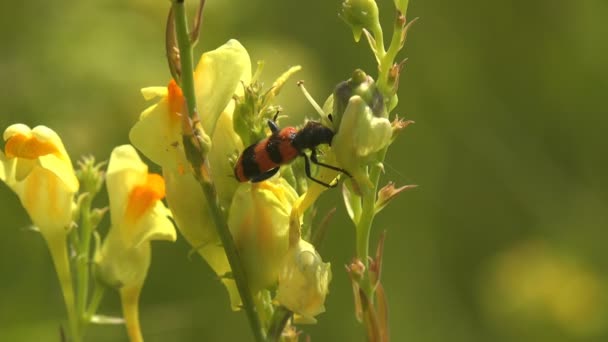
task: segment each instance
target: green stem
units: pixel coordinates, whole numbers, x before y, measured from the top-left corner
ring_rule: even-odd
[[[95,315],[103,297],[105,292],[105,286],[99,282],[95,284],[95,285],[90,303],[85,315],[86,321],[90,322],[93,315]]]
[[[67,311],[71,338],[72,341],[79,342],[82,340],[79,332],[79,317],[77,316],[72,279],[69,260],[67,252],[67,247],[66,236],[61,234],[56,236],[45,236],[59,281]]]
[[[373,27],[371,28],[374,39],[376,43],[376,47],[375,47],[378,54],[378,57],[382,60],[384,57],[386,53],[384,45],[384,40],[383,31],[379,21],[377,19]]]
[[[81,223],[78,249],[77,266],[77,312],[82,326],[87,323],[85,315],[89,286],[89,273],[90,251],[92,228],[90,212],[92,200],[92,196],[88,193],[86,198],[82,201],[80,210],[81,216]],[[84,335],[84,330],[80,332]]]
[[[382,171],[379,165],[384,162],[388,147],[386,147],[377,154],[376,164],[371,166],[369,178],[373,186],[372,191],[362,196],[362,211],[361,216],[356,228],[357,240],[357,257],[364,263],[367,269],[368,264],[369,250],[369,242],[371,227],[375,214],[375,209],[376,195],[379,179]],[[387,102],[394,96],[392,86],[388,84],[388,80],[390,69],[398,53],[402,47],[401,39],[403,32],[406,28],[401,21],[403,17],[397,17],[394,26],[390,46],[385,53],[382,40],[378,40],[378,38],[382,38],[382,31],[379,22],[374,29],[374,34],[377,40],[377,49],[381,52],[380,60],[378,80],[376,84]],[[371,283],[367,280],[362,288],[373,302],[373,297],[371,291]],[[389,112],[385,112],[383,117],[388,117]]]
[[[210,208],[211,215],[219,235],[232,271],[232,275],[236,283],[243,306],[248,318],[250,326],[254,335],[256,341],[261,342],[265,340],[264,335],[259,316],[258,316],[251,292],[249,289],[247,278],[232,236],[222,213],[217,204],[213,187],[210,183],[200,182],[202,188]]]
[[[220,237],[232,271],[232,275],[236,283],[248,320],[256,341],[261,342],[265,340],[263,331],[260,320],[255,307],[251,291],[248,286],[247,278],[232,236],[229,229],[222,212],[217,202],[215,190],[212,184],[202,179],[199,174],[198,180],[208,203],[212,219]],[[181,78],[181,86],[186,102],[191,117],[197,119],[197,113],[194,80],[192,50],[183,0],[177,0],[172,4],[175,15],[175,24],[177,40],[180,53],[180,60],[182,73]],[[203,165],[203,156],[199,154],[197,158],[202,160],[190,161],[194,165]],[[190,143],[191,139],[184,139],[184,143]],[[194,171],[200,174],[200,169]],[[194,147],[188,147],[185,146],[186,149]]]
[[[176,34],[180,57],[180,62],[182,69],[180,84],[185,98],[189,114],[192,117],[198,114],[196,102],[194,81],[193,66],[193,60],[192,47],[190,41],[190,36],[188,32],[187,17],[185,11],[184,0],[176,0],[172,6],[174,13]]]
[[[357,257],[363,262],[366,267],[368,266],[369,248],[369,241],[371,228],[375,215],[375,206],[377,189],[381,172],[380,164],[370,166],[370,171],[369,178],[373,186],[370,192],[362,196],[362,206],[360,219],[356,227],[357,253]],[[383,164],[388,148],[385,148],[377,153],[377,162]],[[366,294],[370,294],[367,290]]]
[[[380,60],[379,71],[379,75],[377,83],[380,90],[386,98],[392,97],[390,85],[388,85],[388,81],[389,71],[392,66],[397,55],[403,46],[401,41],[403,32],[406,28],[398,17],[395,21],[391,41],[388,49],[385,54]]]
[[[268,331],[268,342],[276,342],[280,341],[281,336],[286,325],[293,314],[290,310],[282,306],[276,307],[276,309],[270,321],[270,325]]]

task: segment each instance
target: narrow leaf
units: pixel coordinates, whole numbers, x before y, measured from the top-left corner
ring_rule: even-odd
[[[378,283],[376,288],[377,312],[377,317],[380,336],[380,341],[384,342],[388,342],[390,338],[389,322],[388,315],[388,303],[385,292],[381,283]]]

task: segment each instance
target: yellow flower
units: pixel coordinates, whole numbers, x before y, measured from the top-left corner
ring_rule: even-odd
[[[243,93],[242,83],[249,84],[251,77],[251,65],[249,55],[243,46],[237,40],[231,40],[217,49],[203,54],[194,73],[197,103],[203,129],[208,136],[213,137],[216,125],[223,114],[231,117],[234,106],[233,95]],[[181,117],[190,113],[185,113],[184,100],[181,90],[175,82],[171,81],[167,88],[161,87],[143,88],[142,93],[146,99],[161,97],[160,101],[143,112],[138,121],[130,131],[130,140],[140,151],[154,162],[164,168],[178,169],[183,172],[187,165],[182,144]],[[232,135],[222,137],[236,140],[239,136]]]
[[[182,115],[186,115],[183,95],[178,85],[172,80],[168,87],[147,88],[142,91],[147,99],[157,96],[162,97],[159,102],[144,111],[130,133],[130,140],[144,155],[162,167],[167,189],[167,201],[179,230],[189,243],[206,261],[218,276],[222,277],[231,272],[228,261],[210,216],[207,202],[198,183],[191,172],[182,143]],[[203,54],[195,71],[195,83],[198,108],[203,129],[213,142],[208,158],[210,170],[221,205],[227,209],[238,184],[234,179],[230,157],[237,150],[242,150],[242,142],[232,128],[232,116],[234,107],[233,94],[243,94],[242,83],[249,84],[251,77],[251,65],[249,55],[243,46],[236,40],[231,40],[217,49]],[[235,311],[241,306],[240,298],[233,280],[226,278],[221,278],[229,293],[232,307]]]
[[[149,174],[147,166],[143,163],[131,145],[122,145],[114,149],[110,158],[106,178],[110,204],[111,228],[95,258],[98,276],[107,284],[116,288],[120,291],[124,314],[129,336],[132,341],[142,341],[139,325],[137,307],[138,298],[146,276],[151,259],[150,240],[176,241],[176,232],[169,218],[170,213],[161,200],[165,195],[165,186],[163,178],[156,174]]]
[[[22,124],[14,124],[6,129],[3,136],[5,141],[5,155],[0,154],[1,165],[0,177],[18,196],[28,214],[45,238],[56,235],[65,236],[72,222],[73,198],[79,187],[78,181],[73,170],[72,164],[60,138],[54,131],[45,126],[38,126],[32,129]]]
[[[258,183],[244,183],[239,186],[232,202],[228,223],[248,278],[250,290],[254,293],[276,283],[281,265],[289,247],[289,219],[292,207],[297,198],[297,194],[284,178],[271,178],[273,179]]]
[[[31,219],[46,241],[59,279],[69,318],[71,334],[75,336],[77,332],[77,321],[69,260],[68,259],[66,238],[72,223],[72,213],[74,205],[73,198],[79,187],[79,183],[76,177],[69,157],[59,136],[50,128],[43,126],[38,126],[32,129],[23,124],[15,124],[8,127],[3,134],[5,142],[5,155],[0,151],[0,178],[16,193]]]
[[[279,282],[276,298],[278,302],[299,316],[297,317],[301,323],[316,323],[315,316],[325,311],[324,304],[331,278],[331,270],[330,263],[324,263],[313,245],[304,240],[300,239],[294,246],[290,247],[289,251],[285,258],[278,278]]]

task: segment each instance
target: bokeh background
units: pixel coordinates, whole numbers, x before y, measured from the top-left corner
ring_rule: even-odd
[[[462,1],[411,0],[408,16],[422,18],[411,30],[403,57],[409,57],[401,85],[398,112],[415,121],[391,148],[387,161],[385,179],[421,187],[403,194],[377,217],[374,234],[387,230],[383,279],[389,298],[393,341],[608,341],[608,161],[606,151],[608,76],[608,2],[601,0],[568,0]],[[169,78],[164,56],[163,33],[169,1],[108,0],[104,1],[1,1],[0,6],[0,129],[16,122],[48,125],[60,133],[73,159],[88,153],[105,160],[114,146],[128,142],[128,131],[147,104],[139,94],[140,87],[166,84]],[[295,124],[314,112],[295,86],[295,79],[304,79],[310,92],[321,101],[357,67],[374,74],[374,61],[364,41],[356,45],[348,27],[336,16],[340,1],[208,0],[199,52],[215,48],[231,38],[238,38],[249,51],[253,61],[266,61],[263,79],[269,82],[294,63],[304,67],[278,99]],[[146,341],[205,341],[252,340],[244,314],[230,312],[225,292],[209,268],[198,258],[188,259],[189,248],[181,238],[175,243],[155,243],[153,262],[142,297],[141,314]],[[30,223],[16,196],[0,183],[0,341],[59,341],[59,324],[66,315],[49,255],[41,237],[24,229]],[[327,191],[321,201],[323,210],[339,208],[320,254],[333,264],[334,277],[326,307],[317,325],[304,327],[315,341],[364,341],[364,331],[354,318],[351,289],[342,265],[354,255],[354,234],[338,191]],[[87,341],[126,341],[123,326],[97,326],[90,329]],[[118,296],[109,292],[102,306],[102,313],[120,315]],[[377,0],[386,23],[392,18],[392,1]]]

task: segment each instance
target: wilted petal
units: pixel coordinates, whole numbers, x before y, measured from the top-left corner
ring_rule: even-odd
[[[328,290],[329,283],[331,280],[331,269],[329,263],[324,263],[318,253],[312,245],[304,240],[300,240],[297,244],[290,248],[288,254],[285,256],[284,263],[279,274],[279,282],[276,299],[281,304],[302,318],[301,323],[316,323],[315,316],[325,311],[324,303]]]

